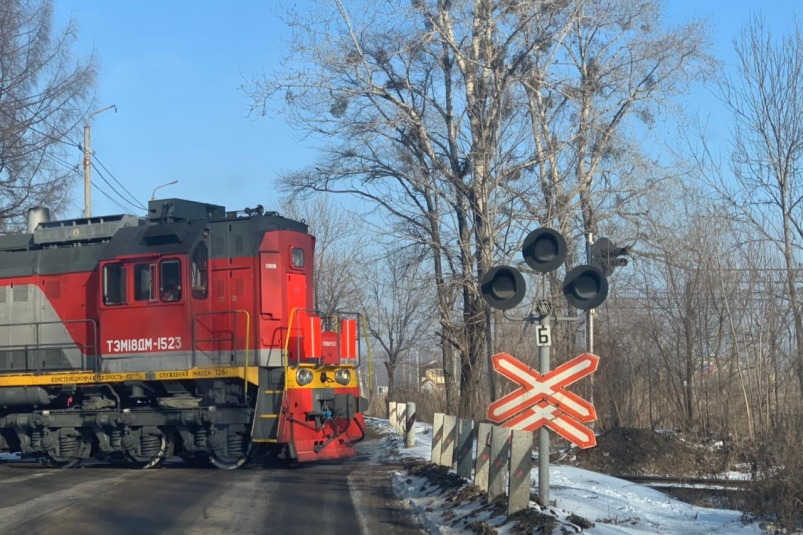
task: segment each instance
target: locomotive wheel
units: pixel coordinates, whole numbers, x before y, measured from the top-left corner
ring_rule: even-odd
[[[88,457],[91,449],[91,443],[83,438],[85,437],[77,438],[76,450],[74,455],[70,456],[59,456],[49,453],[39,459],[46,467],[61,469],[68,469],[76,467],[79,465],[83,458]]]
[[[164,434],[159,437],[160,441],[159,449],[157,454],[151,457],[144,457],[133,454],[129,452],[126,454],[129,466],[139,469],[150,469],[158,467],[171,455],[173,450],[172,446],[172,442],[166,434]]]
[[[49,455],[41,459],[41,462],[46,466],[50,468],[63,469],[69,469],[78,466],[81,460],[80,458],[62,459]]]
[[[242,467],[248,460],[251,452],[251,446],[250,443],[244,455],[240,457],[228,457],[220,456],[213,452],[210,453],[209,458],[213,465],[219,469],[232,470]]]

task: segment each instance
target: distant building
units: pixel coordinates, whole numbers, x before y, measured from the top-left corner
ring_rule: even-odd
[[[434,360],[422,365],[421,369],[423,375],[420,380],[420,386],[422,389],[430,391],[437,390],[444,388],[445,380],[444,371],[441,362],[437,360]]]

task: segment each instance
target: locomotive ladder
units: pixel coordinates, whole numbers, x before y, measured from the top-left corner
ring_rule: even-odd
[[[279,416],[281,409],[285,385],[285,368],[267,368],[259,367],[259,390],[252,432],[252,441],[256,443],[277,443],[279,428]]]

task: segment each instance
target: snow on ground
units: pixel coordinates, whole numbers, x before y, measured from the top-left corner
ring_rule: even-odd
[[[764,533],[757,524],[742,525],[740,512],[727,510],[695,507],[649,487],[575,467],[552,464],[550,468],[550,496],[556,503],[555,507],[543,508],[532,502],[529,507],[536,517],[539,513],[554,518],[556,525],[552,533],[585,533],[597,535],[640,535],[667,534],[690,535],[743,535]],[[425,477],[416,477],[400,470],[394,476],[394,488],[420,517],[430,532],[445,535],[472,532],[477,523],[484,523],[502,535],[513,532],[514,522],[509,522],[500,509],[484,505],[484,500],[474,499],[453,500]],[[416,423],[416,447],[405,449],[402,437],[393,433],[387,420],[370,418],[368,424],[387,435],[374,454],[374,461],[399,461],[416,458],[430,461],[432,430],[428,424]],[[582,529],[576,525],[577,519],[571,513],[595,523],[594,527]],[[532,486],[537,489],[537,468],[532,473]]]

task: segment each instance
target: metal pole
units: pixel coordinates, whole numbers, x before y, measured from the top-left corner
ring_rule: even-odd
[[[593,354],[593,338],[594,334],[593,323],[593,310],[588,310],[586,313],[586,351]],[[593,265],[592,251],[593,241],[593,234],[589,231],[587,234],[586,250],[587,254],[587,261],[588,265]]]
[[[117,111],[116,105],[112,105],[96,111],[88,115],[85,121],[84,130],[84,186],[85,200],[84,217],[88,218],[91,217],[91,151],[90,128],[90,119],[94,116],[109,110],[113,109]]]
[[[586,352],[593,354],[594,348],[594,334],[593,317],[594,309],[586,311]],[[593,265],[592,249],[593,247],[593,234],[588,231],[586,246],[588,265]],[[590,377],[590,391],[589,400],[592,405],[594,404],[594,376],[593,373]],[[593,430],[593,422],[591,427]]]
[[[85,197],[84,218],[91,218],[91,158],[90,135],[90,128],[88,119],[84,126],[84,158],[83,162],[84,170],[84,191]]]
[[[547,426],[542,426],[539,430],[539,456],[538,487],[542,505],[549,505],[550,501],[549,494],[549,461],[550,441]],[[550,372],[550,346],[541,346],[539,349],[539,357],[540,373],[544,375]],[[541,319],[541,324],[548,327],[551,326],[551,317],[547,315]]]
[[[416,360],[416,391],[420,391],[421,382],[420,365],[420,361],[419,350],[417,349],[415,350]]]

